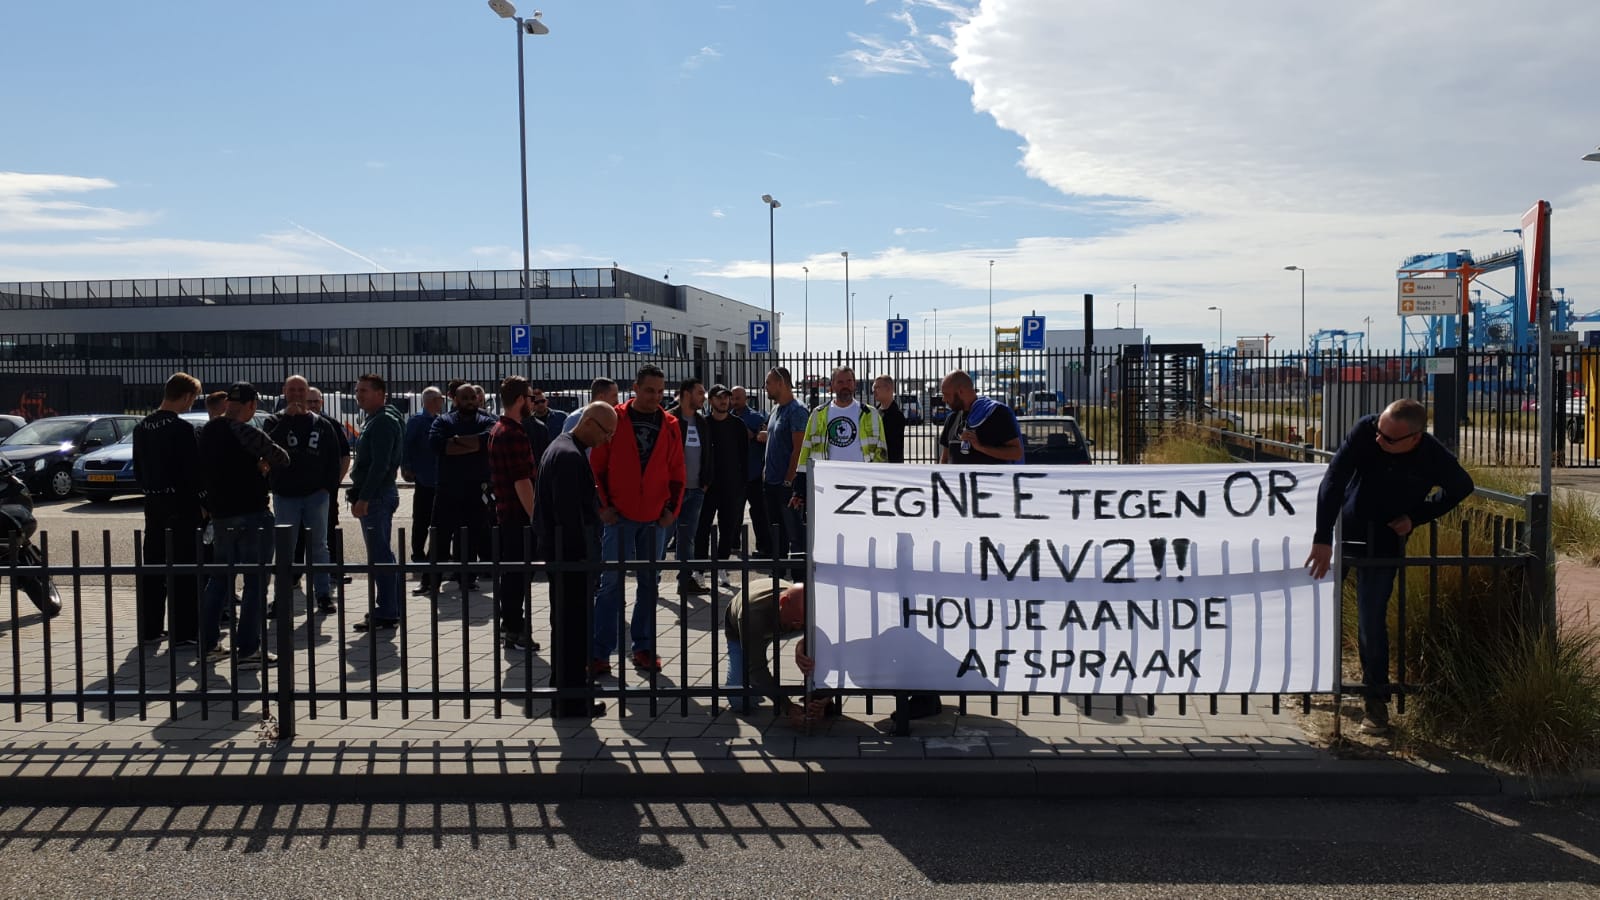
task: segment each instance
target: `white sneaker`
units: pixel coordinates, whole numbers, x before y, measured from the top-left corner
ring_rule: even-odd
[[[730,577],[728,570],[720,570],[717,575],[720,586],[726,588],[732,589],[734,585]]]

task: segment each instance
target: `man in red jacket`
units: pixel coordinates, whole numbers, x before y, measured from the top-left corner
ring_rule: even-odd
[[[679,514],[686,478],[682,439],[678,419],[661,408],[665,373],[652,363],[638,369],[632,400],[617,407],[618,421],[613,441],[593,448],[589,459],[594,473],[603,526],[601,551],[604,559],[653,562],[663,559],[667,533]],[[611,672],[610,658],[620,641],[620,618],[622,599],[622,571],[615,568],[602,572],[595,600],[591,670],[597,675]],[[632,660],[637,668],[650,673],[661,671],[661,659],[655,654],[658,571],[642,569],[636,572],[637,592],[630,625]]]

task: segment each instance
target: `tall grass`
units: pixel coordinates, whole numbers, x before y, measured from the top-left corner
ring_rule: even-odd
[[[1589,566],[1600,566],[1600,504],[1581,491],[1565,490],[1556,492],[1551,499],[1551,521],[1552,541],[1557,553],[1579,559]],[[1474,469],[1470,470],[1475,482],[1479,486],[1521,496],[1536,489],[1536,480],[1525,472],[1513,469]]]
[[[1200,464],[1233,462],[1233,458],[1209,432],[1205,432],[1185,423],[1177,423],[1148,445],[1141,455],[1141,462],[1153,464]]]

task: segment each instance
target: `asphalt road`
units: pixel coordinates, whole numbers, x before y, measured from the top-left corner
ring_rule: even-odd
[[[886,800],[827,803],[761,803],[582,801],[532,805],[452,804],[150,808],[0,809],[0,894],[9,897],[286,897],[807,896],[1382,897],[1593,897],[1600,882],[1600,828],[1593,804],[1262,800],[1049,802],[1043,801]]]

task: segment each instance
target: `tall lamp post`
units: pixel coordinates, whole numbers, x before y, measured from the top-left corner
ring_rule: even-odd
[[[1133,292],[1132,319],[1132,327],[1137,330],[1137,283],[1132,284]]]
[[[1218,321],[1217,347],[1215,359],[1215,366],[1216,372],[1212,390],[1212,403],[1220,403],[1222,372],[1222,360],[1223,320],[1222,307],[1214,305],[1207,308],[1217,312]]]
[[[1307,338],[1305,303],[1306,289],[1305,284],[1306,270],[1296,265],[1285,266],[1285,271],[1297,271],[1300,275],[1301,284],[1300,323],[1302,380],[1304,394],[1303,419],[1308,419],[1310,402],[1309,365],[1306,342]]]
[[[777,320],[775,302],[775,211],[782,204],[770,194],[764,194],[761,199],[769,208],[769,268],[770,290],[770,320],[774,329],[774,334],[771,342],[773,357],[778,355],[778,336],[776,332]]]
[[[846,352],[848,358],[852,352],[852,343],[851,326],[852,326],[849,281],[849,253],[846,249],[839,254],[844,258],[845,272],[845,296],[846,330],[847,345]]]
[[[528,204],[527,151],[525,116],[525,89],[523,35],[548,35],[549,29],[539,20],[542,14],[536,10],[531,18],[517,17],[515,6],[508,0],[488,0],[489,7],[500,17],[512,19],[516,25],[517,50],[519,125],[523,254],[524,267],[522,275],[523,325],[531,324],[531,269]]]
[[[804,327],[803,354],[809,356],[809,268],[806,266],[802,266],[804,277]]]
[[[1213,305],[1206,308],[1212,311],[1216,311],[1218,315],[1217,354],[1220,359],[1223,337],[1223,330],[1222,307]]]

